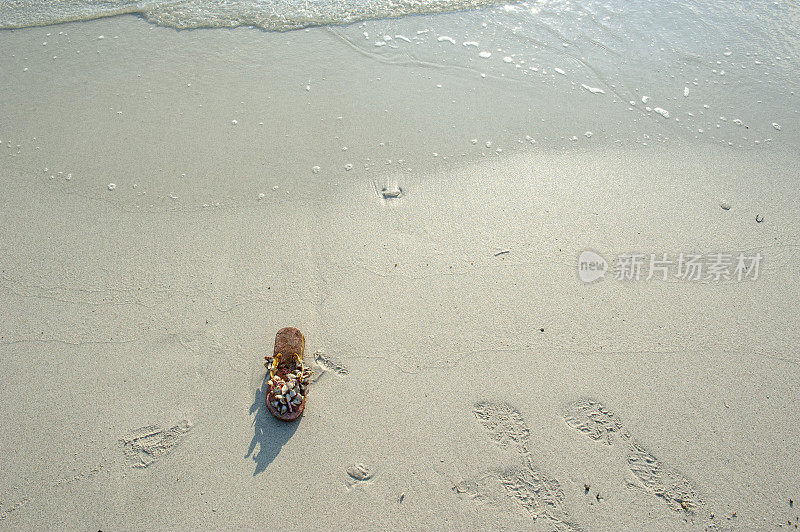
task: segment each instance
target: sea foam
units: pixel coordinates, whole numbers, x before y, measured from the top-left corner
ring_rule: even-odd
[[[19,28],[93,19],[124,14],[137,14],[156,24],[180,29],[249,26],[253,26],[268,30],[281,31],[321,25],[336,25],[371,19],[400,17],[408,15],[449,12],[494,5],[504,3],[497,0],[310,0],[302,1],[284,0],[0,0],[0,29]]]

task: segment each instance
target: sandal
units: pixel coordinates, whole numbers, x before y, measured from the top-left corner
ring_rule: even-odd
[[[265,356],[265,365],[269,371],[268,391],[266,397],[266,404],[273,417],[283,421],[293,421],[299,417],[304,410],[308,386],[312,372],[310,368],[303,365],[304,338],[301,332],[293,327],[287,327],[277,331],[273,356]]]

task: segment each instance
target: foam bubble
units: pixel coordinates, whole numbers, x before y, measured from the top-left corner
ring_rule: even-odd
[[[581,87],[593,94],[605,94],[605,92],[602,88],[591,87],[585,84],[582,84]]]

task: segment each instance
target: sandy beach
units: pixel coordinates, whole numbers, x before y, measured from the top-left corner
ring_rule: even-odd
[[[800,172],[796,54],[772,61],[769,77],[690,56],[674,84],[637,85],[644,73],[614,79],[601,61],[564,36],[534,60],[493,43],[477,16],[463,11],[277,32],[248,27],[178,30],[132,15],[0,31],[0,346],[4,468],[0,468],[0,528],[11,530],[273,530],[794,530],[800,517],[800,410],[797,405],[800,355]],[[303,417],[283,424],[267,413],[264,356],[271,355],[276,331],[294,325],[306,336],[305,360],[315,371]],[[579,258],[589,250],[608,270],[589,283]],[[719,47],[720,61],[755,61],[744,49]],[[478,46],[468,45],[471,28],[484,28]],[[774,38],[797,52],[791,33]],[[693,255],[704,264],[700,272],[686,269]]]

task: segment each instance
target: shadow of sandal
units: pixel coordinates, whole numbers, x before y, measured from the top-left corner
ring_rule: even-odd
[[[262,473],[280,452],[283,446],[292,436],[296,431],[299,421],[288,423],[277,420],[269,412],[266,405],[267,383],[265,379],[255,393],[254,402],[250,409],[250,415],[254,414],[253,425],[254,434],[244,458],[252,457],[256,464],[253,476]]]

